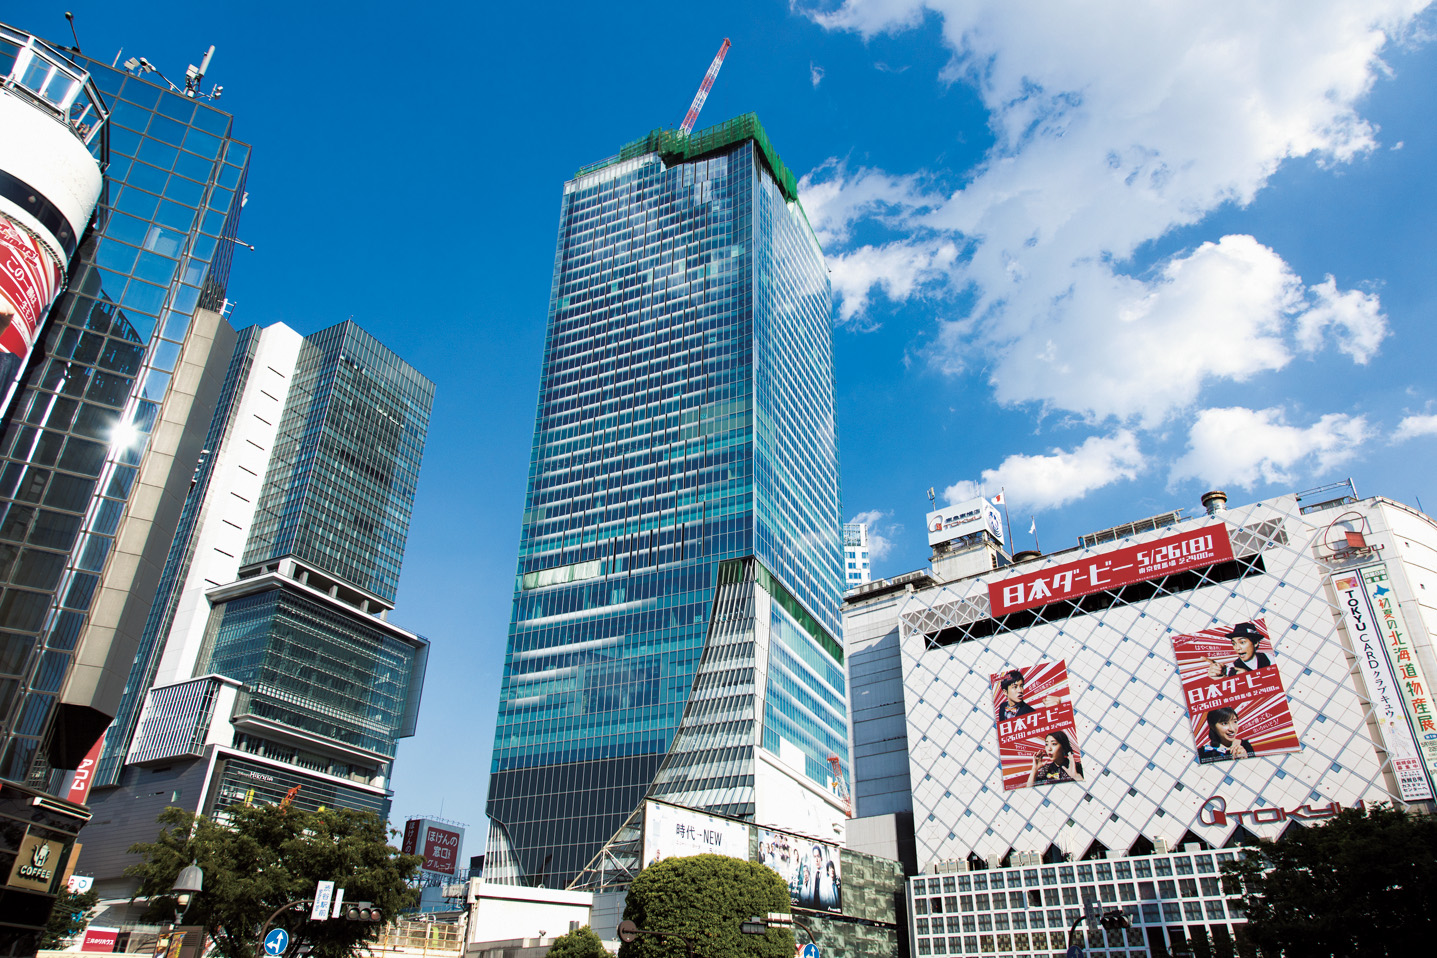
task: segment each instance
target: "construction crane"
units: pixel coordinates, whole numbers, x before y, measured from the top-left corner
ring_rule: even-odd
[[[831,754],[828,759],[833,780],[832,788],[843,802],[848,817],[853,818],[853,808],[851,794],[842,769],[841,760],[838,755]]]
[[[682,123],[679,131],[682,136],[689,136],[695,124],[709,92],[721,68],[725,56],[731,45],[729,38],[724,38],[723,42],[704,77],[689,109]]]

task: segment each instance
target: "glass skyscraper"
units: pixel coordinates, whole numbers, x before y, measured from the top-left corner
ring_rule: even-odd
[[[73,62],[89,72],[109,107],[109,161],[95,224],[83,237],[71,267],[68,290],[53,305],[46,330],[23,375],[0,437],[0,769],[0,778],[50,788],[50,768],[74,768],[108,723],[114,704],[63,693],[120,523],[150,446],[150,436],[199,312],[209,311],[204,337],[207,344],[223,309],[250,148],[231,137],[233,118],[209,105],[77,54]]]
[[[752,114],[686,137],[664,130],[624,147],[620,155],[582,170],[564,187],[541,382],[487,807],[491,822],[486,867],[488,879],[567,887],[630,820],[646,795],[811,833],[841,811],[830,790],[833,757],[847,768],[847,704],[837,612],[843,576],[828,277],[820,248],[798,202],[795,182]]]

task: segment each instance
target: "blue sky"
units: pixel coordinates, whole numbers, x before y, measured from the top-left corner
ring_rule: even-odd
[[[755,110],[792,170],[831,263],[845,512],[870,517],[880,538],[874,573],[887,576],[923,565],[928,487],[944,498],[1006,488],[1020,548],[1032,514],[1045,550],[1066,548],[1085,532],[1171,509],[1194,508],[1209,487],[1245,501],[1352,477],[1360,493],[1437,502],[1437,384],[1433,380],[1437,195],[1437,58],[1427,0],[1111,3],[934,2],[518,5],[16,2],[4,19],[65,43],[70,8],[87,54],[145,56],[173,79],[216,44],[209,77],[253,152],[241,238],[229,288],[237,324],[284,322],[305,334],[352,317],[438,384],[395,620],[434,641],[418,736],[400,746],[393,817],[432,812],[470,824],[466,854],[481,851],[490,746],[509,610],[562,182],[652,128],[677,125],[723,36],[734,42],[699,125]]]

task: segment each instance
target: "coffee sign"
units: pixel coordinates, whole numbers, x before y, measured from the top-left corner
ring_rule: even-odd
[[[44,892],[50,891],[64,848],[63,843],[45,839],[40,835],[27,835],[22,841],[7,883],[11,887]]]

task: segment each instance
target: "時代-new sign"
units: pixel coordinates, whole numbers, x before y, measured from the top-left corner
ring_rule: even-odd
[[[1135,583],[1149,579],[1232,560],[1233,556],[1226,525],[1218,524],[990,583],[988,589],[992,613],[996,616]]]

